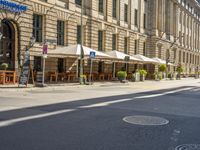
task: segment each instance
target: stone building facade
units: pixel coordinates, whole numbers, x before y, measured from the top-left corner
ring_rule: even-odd
[[[11,0],[14,2],[28,6],[28,10],[23,13],[11,13],[8,11],[1,11],[0,19],[1,21],[1,32],[9,37],[1,39],[1,54],[4,49],[9,49],[12,53],[10,57],[12,69],[17,70],[22,63],[24,51],[29,47],[32,35],[36,38],[36,42],[30,50],[34,68],[40,67],[42,50],[45,40],[49,43],[48,48],[53,49],[64,46],[76,44],[80,41],[80,37],[82,32],[83,41],[84,45],[100,51],[110,51],[114,49],[131,55],[140,54],[150,57],[158,57],[165,60],[168,59],[175,64],[182,64],[185,73],[194,73],[195,69],[200,65],[200,40],[199,36],[200,32],[200,4],[195,0],[185,1],[187,0],[84,0],[83,31],[80,30],[81,20],[81,0]],[[78,59],[67,58],[63,60],[55,58],[49,58],[47,61],[47,70],[58,70],[59,64],[65,70],[77,70]],[[103,69],[108,72],[113,70],[109,63],[105,63]],[[95,62],[96,71],[99,70],[98,65],[103,66]],[[145,66],[149,69],[153,69],[152,66]],[[3,58],[0,61],[8,58],[0,56]],[[170,68],[173,72],[174,67]]]

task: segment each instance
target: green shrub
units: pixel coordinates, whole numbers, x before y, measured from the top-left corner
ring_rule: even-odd
[[[0,67],[2,68],[0,69],[7,70],[8,66],[8,64],[6,63],[2,63]]]
[[[176,70],[178,73],[182,73],[183,72],[183,68],[180,66],[178,66]]]
[[[154,74],[155,80],[162,80],[162,76],[160,72],[155,72]]]
[[[125,79],[127,76],[127,75],[126,71],[118,71],[117,73],[117,77],[120,78],[121,78]]]
[[[163,64],[161,65],[160,65],[158,69],[160,73],[161,72],[165,72],[167,67],[165,66],[167,65]]]
[[[140,71],[139,69],[139,74],[142,76],[146,76],[147,75],[147,71],[143,69],[141,69]]]

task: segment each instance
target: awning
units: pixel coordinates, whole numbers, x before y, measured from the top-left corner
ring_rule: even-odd
[[[134,57],[138,59],[144,63],[151,63],[155,64],[159,63],[155,60],[151,58],[138,54],[137,55],[133,55]]]
[[[112,50],[114,51],[109,51],[105,53],[110,56],[112,58],[118,60],[125,60],[126,57],[129,57],[130,61],[139,61],[141,60],[133,56],[131,56],[127,54],[120,52],[116,50]]]
[[[48,53],[48,55],[53,56],[53,55],[56,56],[56,55],[58,56],[60,55],[64,57],[80,57],[81,53],[81,45],[77,44],[79,45],[72,45],[64,47],[58,48],[54,50],[50,50]],[[109,58],[110,56],[106,54],[96,50],[92,49],[88,47],[82,46],[83,48],[83,52],[85,57],[89,57],[90,53],[91,52],[95,52],[96,56],[96,58]]]
[[[151,58],[156,61],[160,64],[166,64],[166,60],[163,60],[157,57],[153,57],[155,58]],[[169,63],[167,64],[173,66],[175,64]]]

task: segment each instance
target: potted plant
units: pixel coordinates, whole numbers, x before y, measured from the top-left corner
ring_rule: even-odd
[[[81,77],[80,78],[81,82],[79,83],[83,84],[86,84],[87,82],[87,76],[83,74],[79,76]]]
[[[143,69],[141,69],[140,71],[139,69],[140,79],[142,81],[144,81],[147,74],[147,71]]]
[[[156,81],[158,81],[162,80],[162,74],[161,76],[160,72],[155,72],[154,75]]]
[[[117,74],[118,80],[121,82],[126,79],[127,75],[126,71],[118,71]]]
[[[158,69],[160,73],[161,71],[163,78],[164,76],[164,72],[165,72],[167,68],[168,67],[164,64],[161,65],[160,64]]]
[[[0,67],[2,68],[0,69],[7,70],[8,66],[8,64],[6,63],[2,63]]]
[[[183,69],[181,65],[178,65],[177,69],[176,67],[177,74],[176,79],[178,80],[179,79],[180,81],[181,77],[181,73],[183,72]]]

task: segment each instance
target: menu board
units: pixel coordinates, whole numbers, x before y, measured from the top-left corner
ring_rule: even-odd
[[[26,85],[27,86],[29,78],[30,66],[30,52],[28,51],[26,51],[25,54],[24,62],[21,73],[19,79],[19,85]]]

